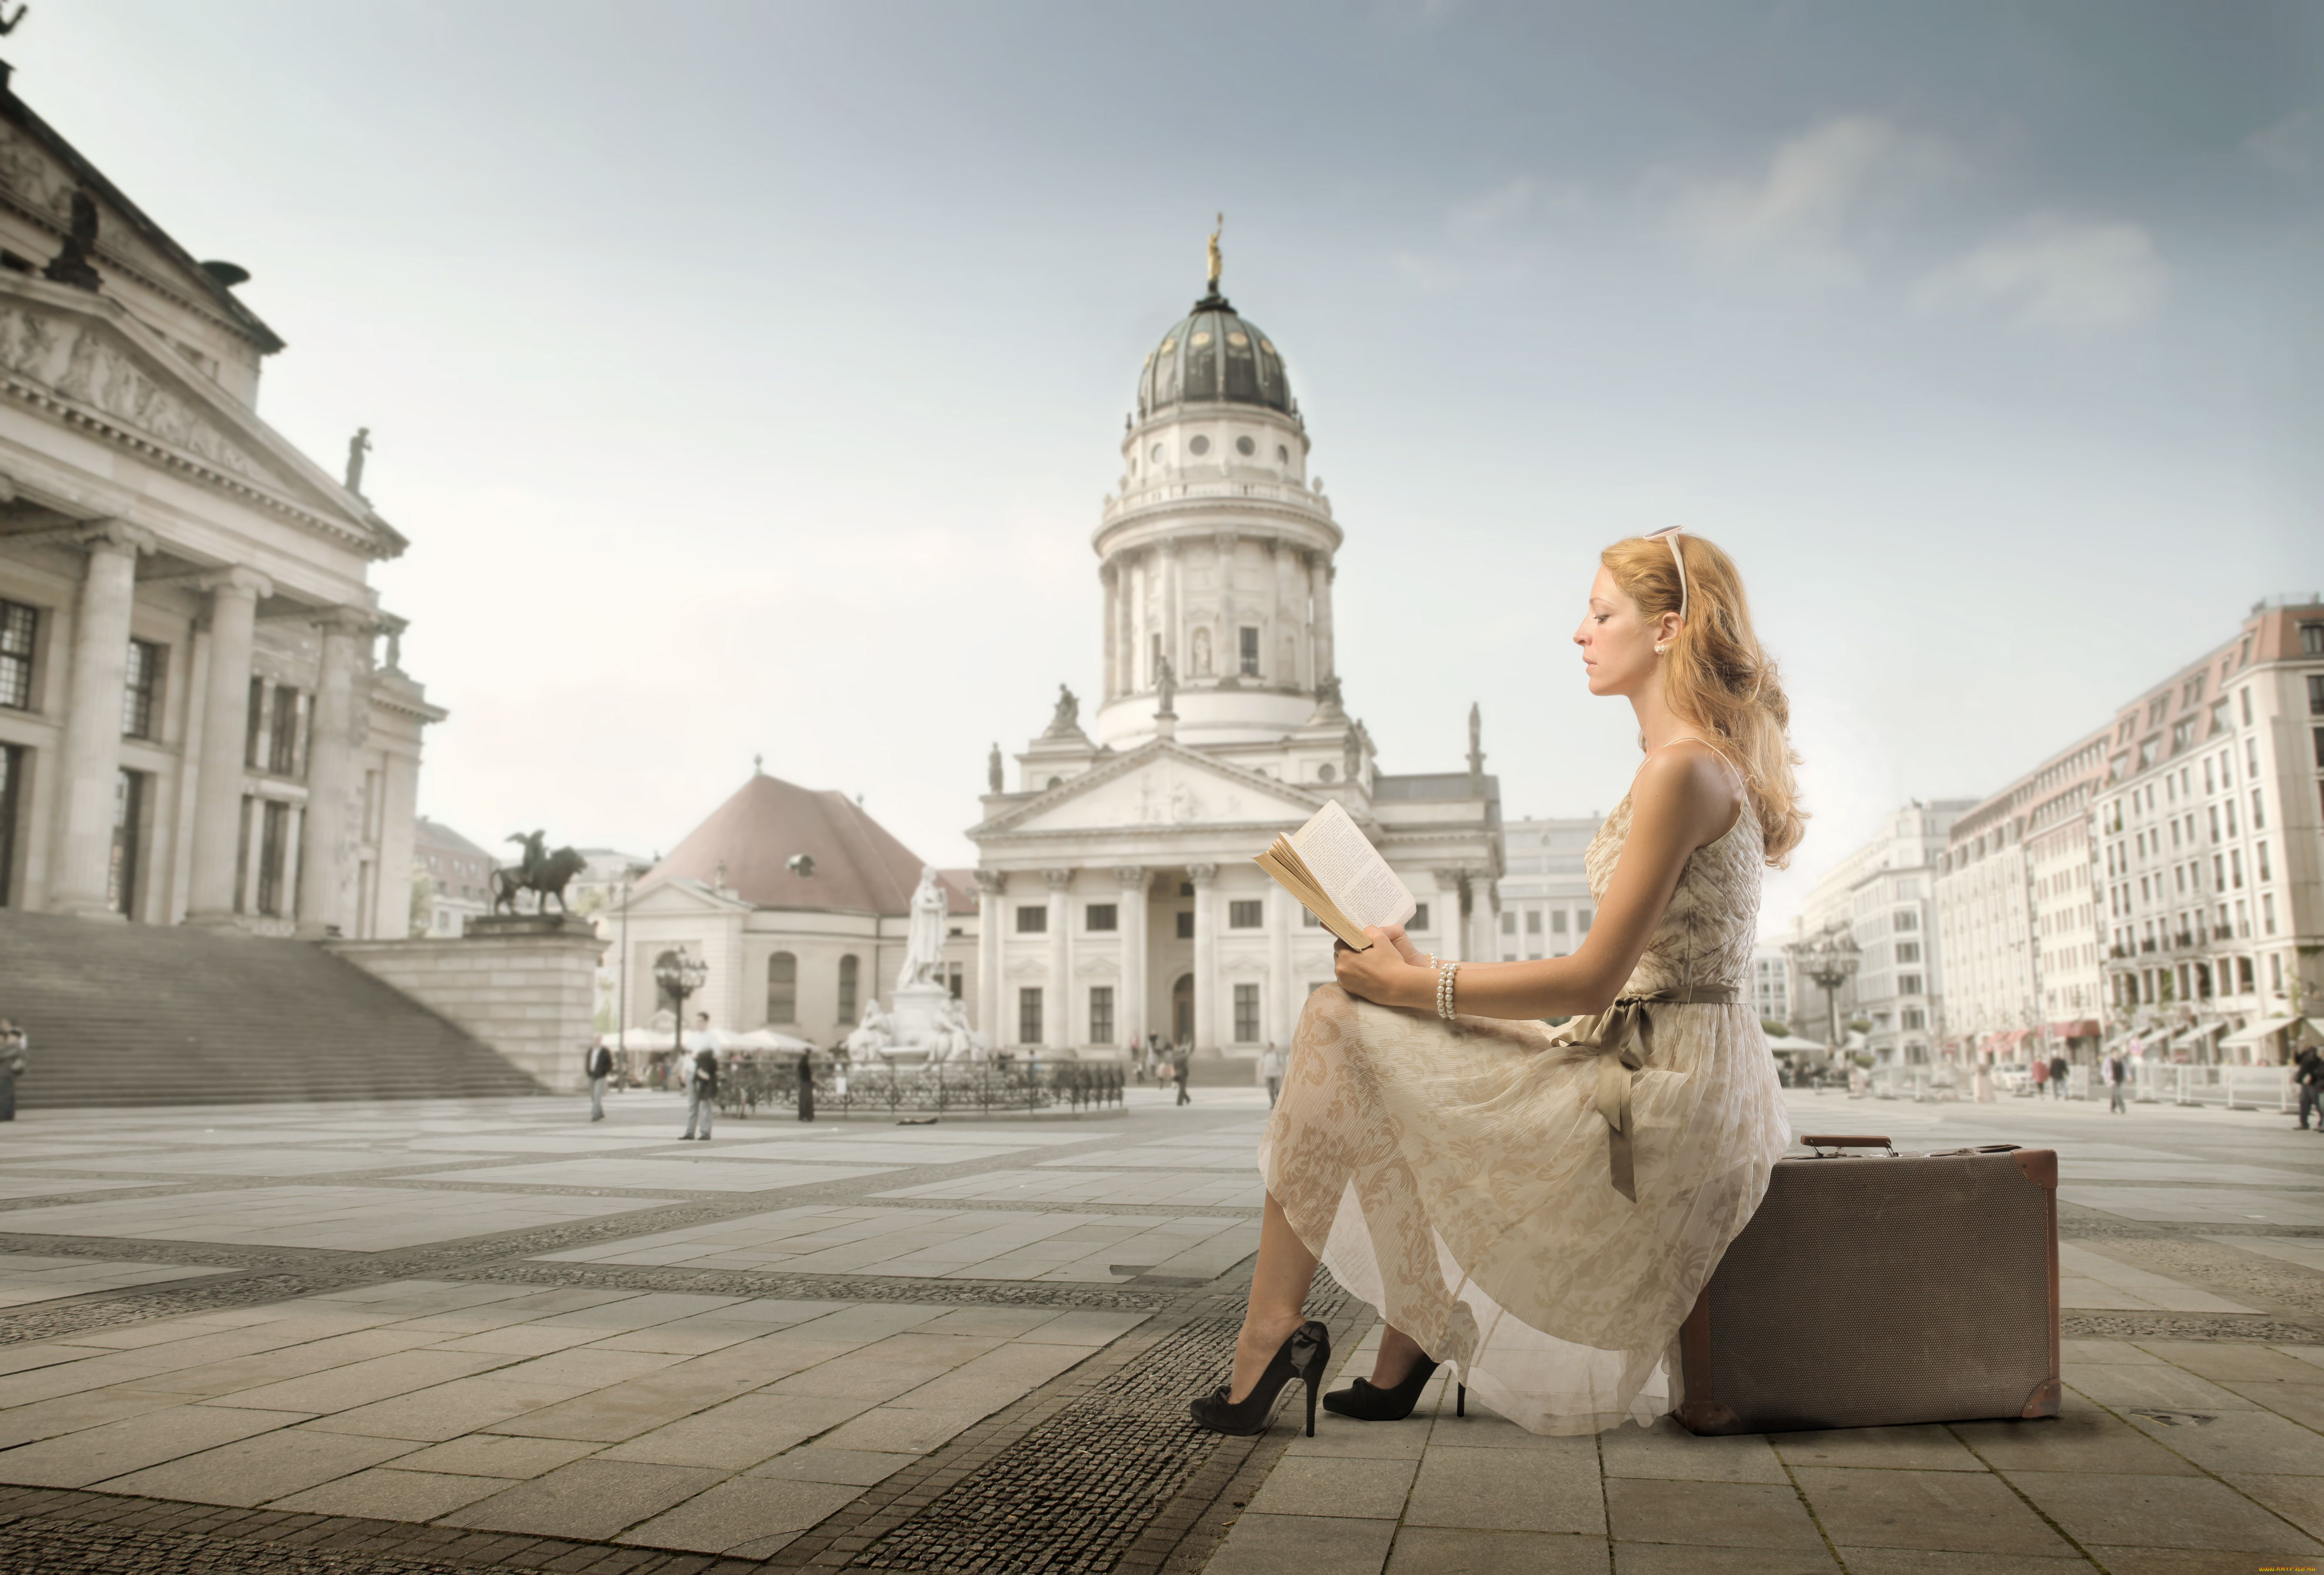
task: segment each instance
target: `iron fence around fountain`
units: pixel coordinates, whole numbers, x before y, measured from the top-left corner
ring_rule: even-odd
[[[868,1066],[817,1056],[813,1073],[816,1117],[918,1114],[991,1116],[1063,1110],[1077,1115],[1123,1108],[1124,1073],[1120,1065],[1060,1063],[1040,1066],[982,1063],[902,1067]],[[798,1055],[781,1052],[735,1052],[722,1055],[716,1101],[721,1113],[745,1119],[760,1110],[797,1111],[798,1090]]]

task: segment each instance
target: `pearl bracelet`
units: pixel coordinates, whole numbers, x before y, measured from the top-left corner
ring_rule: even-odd
[[[1454,1018],[1455,981],[1460,962],[1454,962],[1439,965],[1437,972],[1436,1009],[1440,1018],[1449,1021]]]

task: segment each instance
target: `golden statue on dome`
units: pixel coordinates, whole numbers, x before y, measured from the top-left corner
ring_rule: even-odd
[[[1220,238],[1223,225],[1223,212],[1217,215],[1217,226],[1210,235],[1207,242],[1208,283],[1210,293],[1215,296],[1218,292],[1222,265]]]

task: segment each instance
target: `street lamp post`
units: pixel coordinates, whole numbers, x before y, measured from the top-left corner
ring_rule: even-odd
[[[1857,971],[1860,959],[1859,950],[1846,925],[1837,925],[1826,930],[1813,939],[1795,944],[1793,948],[1803,975],[1821,989],[1827,996],[1828,1031],[1827,1054],[1836,1052],[1840,1045],[1837,1028],[1836,991]]]
[[[700,989],[706,977],[706,964],[679,950],[665,950],[656,960],[654,973],[657,982],[672,996],[674,1006],[674,1045],[680,1064],[684,1060],[683,1031],[686,1001],[688,996]]]

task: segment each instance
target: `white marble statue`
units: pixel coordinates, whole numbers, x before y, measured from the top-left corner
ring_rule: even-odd
[[[946,929],[949,906],[948,895],[933,867],[924,867],[919,883],[911,899],[906,953],[895,985],[898,990],[936,984]]]
[[[867,1063],[884,1055],[892,1040],[892,1023],[875,998],[864,1006],[857,1027],[847,1036],[845,1045],[851,1059]]]
[[[983,1036],[973,1028],[962,1002],[948,996],[937,1009],[930,1057],[933,1062],[965,1061],[980,1063],[988,1058],[989,1047]]]

